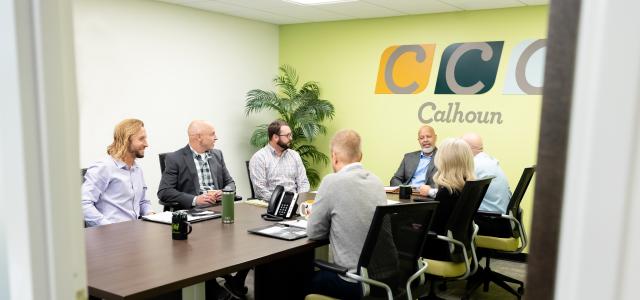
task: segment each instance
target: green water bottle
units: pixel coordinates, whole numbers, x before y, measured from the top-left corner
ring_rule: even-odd
[[[234,223],[234,206],[235,192],[231,190],[224,190],[222,196],[222,222],[225,224],[229,224]]]

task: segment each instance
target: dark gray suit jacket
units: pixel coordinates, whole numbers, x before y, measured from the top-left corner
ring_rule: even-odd
[[[157,195],[161,201],[166,202],[177,201],[185,208],[191,208],[194,197],[200,194],[200,185],[196,168],[192,152],[188,144],[187,146],[176,151],[168,154],[165,159],[165,169],[162,175]],[[210,151],[211,156],[208,162],[211,170],[213,182],[216,189],[222,190],[227,189],[235,191],[235,183],[228,171],[225,164],[221,150],[214,149]]]
[[[420,155],[421,151],[416,151],[405,154],[403,159],[398,169],[390,181],[390,186],[396,186],[404,184],[409,184],[417,168],[419,163]],[[435,166],[435,157],[437,153],[437,148],[433,150],[432,159],[427,168],[425,184],[434,188],[435,184],[433,180],[433,176],[437,170]]]

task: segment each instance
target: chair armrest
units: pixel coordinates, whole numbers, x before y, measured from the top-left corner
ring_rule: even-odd
[[[514,222],[521,238],[521,246],[515,251],[517,252],[521,252],[527,245],[528,241],[526,233],[523,227],[521,222],[516,218],[512,216],[508,215],[502,215],[502,217],[511,221]]]
[[[469,259],[469,257],[466,248],[463,243],[455,239],[446,236],[438,235],[435,237],[440,240],[445,241],[449,243],[454,245],[454,247],[457,246],[461,248],[463,252],[463,258],[466,266]],[[471,271],[469,266],[465,269],[465,274],[459,278],[462,279],[467,278],[468,276],[472,274],[472,269]],[[472,250],[473,260],[471,263],[473,263],[475,267],[477,264],[477,259],[475,253],[474,247],[472,242]],[[478,268],[474,268],[473,273]],[[474,228],[474,231],[477,232],[477,229]]]
[[[329,271],[334,272],[340,275],[346,276],[355,280],[368,284],[383,288],[386,292],[389,300],[393,300],[393,297],[391,289],[389,286],[382,282],[368,278],[368,276],[361,276],[357,274],[353,273],[349,273],[347,268],[336,264],[331,263],[321,260],[315,260],[314,262],[315,266],[321,269]],[[366,274],[366,270],[363,272]],[[426,271],[426,266],[424,268]]]
[[[337,273],[337,274],[344,275],[348,272],[347,268],[336,264],[321,260],[315,260],[314,262],[315,266],[321,269]]]
[[[521,246],[514,252],[520,252],[526,247],[528,243],[528,239],[525,231],[523,227],[521,222],[515,217],[510,215],[491,212],[482,211],[478,211],[476,216],[485,219],[502,219],[507,220],[511,222],[516,225],[516,229],[518,230],[518,233],[521,238]]]

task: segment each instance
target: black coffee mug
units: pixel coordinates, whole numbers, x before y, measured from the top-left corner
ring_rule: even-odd
[[[409,185],[402,185],[400,186],[399,187],[399,199],[410,199],[412,192],[412,187]]]
[[[191,224],[187,220],[187,213],[183,211],[177,211],[172,213],[172,226],[171,224],[172,232],[172,238],[175,240],[185,240],[188,238],[188,234],[192,233],[192,228]]]

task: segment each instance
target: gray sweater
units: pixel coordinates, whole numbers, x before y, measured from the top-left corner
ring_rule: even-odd
[[[317,240],[329,238],[334,261],[337,264],[347,268],[351,271],[355,271],[359,257],[377,205],[387,205],[387,199],[383,185],[378,177],[372,173],[364,169],[360,163],[353,163],[344,167],[338,172],[325,176],[318,190],[308,223],[307,234],[310,239]]]

